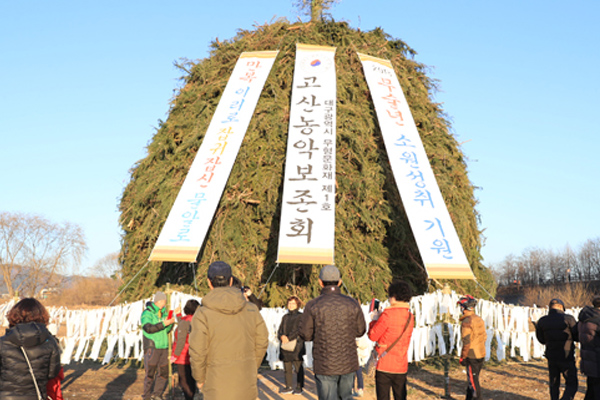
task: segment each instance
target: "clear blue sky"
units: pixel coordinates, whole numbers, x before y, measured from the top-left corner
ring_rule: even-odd
[[[403,40],[418,52],[416,60],[431,67],[430,76],[440,81],[440,92],[435,96],[453,121],[454,132],[467,157],[471,180],[478,188],[479,210],[487,239],[483,252],[486,264],[499,262],[510,253],[519,254],[527,247],[562,249],[567,243],[574,247],[600,235],[600,155],[600,134],[597,121],[600,107],[600,43],[600,2],[589,0],[567,2],[550,0],[458,1],[345,0],[331,10],[335,18],[367,31],[379,26],[394,37]],[[299,15],[290,1],[113,1],[0,1],[0,210],[41,214],[54,222],[69,221],[82,226],[90,249],[82,270],[120,247],[117,204],[132,166],[147,153],[145,147],[154,133],[158,118],[164,120],[181,72],[172,65],[178,58],[205,59],[211,40],[232,38],[238,28],[248,29],[281,16],[294,21]]]

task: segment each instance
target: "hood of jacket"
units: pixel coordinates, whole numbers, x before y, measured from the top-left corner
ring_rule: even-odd
[[[38,346],[48,340],[51,335],[44,324],[31,322],[25,323],[18,324],[6,331],[6,340],[12,343],[16,346],[22,346],[25,348],[30,348]]]
[[[159,313],[160,312],[162,316],[166,315],[166,306],[162,307],[164,308],[159,308],[155,303],[151,302],[151,303],[147,305],[147,309],[148,309],[153,312],[153,313],[158,315]]]
[[[587,306],[585,306],[581,311],[579,315],[579,321],[585,322],[587,321],[594,320],[593,322],[599,325],[600,325],[600,310],[593,307]]]
[[[202,298],[202,306],[208,309],[216,311],[223,314],[233,315],[241,312],[247,304],[247,302],[240,290],[234,287],[218,287],[210,291],[207,295]]]
[[[465,309],[463,312],[463,315],[459,317],[459,321],[463,321],[465,319],[474,315],[475,315],[475,312],[473,310],[469,310]]]

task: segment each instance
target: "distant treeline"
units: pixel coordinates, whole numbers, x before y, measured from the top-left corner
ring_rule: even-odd
[[[588,282],[594,280],[600,280],[600,237],[587,241],[576,250],[567,245],[559,251],[535,248],[527,248],[519,257],[511,254],[493,268],[499,286],[516,284],[523,285],[542,285],[569,282]]]

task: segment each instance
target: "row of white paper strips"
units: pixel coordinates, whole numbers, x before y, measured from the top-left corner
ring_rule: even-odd
[[[143,357],[140,318],[148,299],[131,303],[113,307],[90,310],[68,310],[64,308],[50,308],[51,320],[58,327],[66,323],[66,336],[60,338],[63,347],[62,364],[68,364],[71,360],[80,361],[87,358],[98,361],[103,342],[108,345],[101,363],[105,364],[117,359],[135,358],[140,361]],[[408,353],[409,362],[420,361],[435,355],[458,354],[462,348],[459,318],[461,314],[457,301],[461,297],[453,292],[448,295],[439,291],[415,297],[409,302],[415,317],[415,327]],[[502,361],[510,350],[510,357],[521,356],[524,361],[543,356],[544,347],[535,338],[535,332],[530,329],[530,321],[536,321],[547,312],[547,308],[521,307],[488,301],[480,299],[475,312],[483,318],[487,330],[486,359],[490,359],[492,339],[497,343],[497,358]],[[277,332],[282,318],[288,311],[283,308],[263,308],[261,312],[269,332],[269,346],[267,350],[267,358],[272,369],[281,368],[282,364],[279,360],[279,343],[277,337]],[[171,296],[171,308],[183,307],[187,300],[198,297],[174,291]],[[373,343],[367,341],[366,336],[359,341],[363,343],[359,351],[362,364],[366,361]],[[307,343],[307,354],[304,361],[308,367],[312,366],[311,343]],[[443,338],[442,332],[444,319],[449,331],[449,349]],[[13,304],[0,305],[2,319]],[[370,320],[367,306],[362,306],[366,321]],[[569,309],[567,313],[578,316],[580,309]]]

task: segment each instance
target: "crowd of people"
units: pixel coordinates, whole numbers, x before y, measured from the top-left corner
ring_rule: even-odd
[[[231,266],[219,260],[209,266],[207,277],[210,291],[201,301],[188,300],[183,309],[167,310],[167,295],[159,290],[141,315],[145,370],[143,400],[161,400],[168,381],[169,362],[176,366],[180,386],[186,400],[191,400],[201,391],[205,400],[224,399],[256,399],[258,395],[257,378],[268,344],[268,331],[260,312],[261,302],[233,276]],[[301,313],[302,301],[294,295],[287,300],[287,312],[282,319],[277,334],[280,344],[280,358],[284,366],[284,385],[280,394],[301,395],[305,387],[303,357],[306,352],[305,341],[313,342],[313,368],[318,398],[322,400],[347,400],[363,395],[364,385],[357,347],[365,346],[365,334],[376,345],[368,363],[374,366],[376,398],[380,400],[407,398],[408,350],[414,326],[414,317],[410,310],[411,288],[405,281],[394,281],[388,287],[388,306],[384,309],[373,307],[368,325],[358,301],[340,292],[342,281],[339,270],[333,264],[322,267],[319,275],[320,295],[306,303]],[[60,381],[64,378],[58,341],[48,328],[49,314],[42,304],[34,298],[27,298],[18,302],[7,314],[9,328],[0,339],[0,399],[46,399],[61,400]],[[577,369],[575,359],[575,341],[581,344],[581,372],[587,376],[587,388],[584,400],[600,399],[600,295],[580,312],[578,320],[565,312],[565,304],[558,298],[549,303],[549,313],[535,323],[536,337],[545,347],[545,356],[548,361],[550,399],[572,400],[578,389]],[[484,321],[475,313],[476,299],[468,295],[459,299],[462,345],[459,363],[465,367],[467,376],[466,399],[483,399],[479,379],[486,353],[485,346],[487,337]],[[172,354],[168,355],[169,335],[177,324]],[[561,375],[565,381],[565,389],[560,397]]]
[[[371,312],[368,326],[359,303],[355,299],[341,293],[342,278],[338,269],[332,265],[322,267],[319,276],[321,294],[307,303],[301,313],[302,301],[294,295],[286,303],[288,313],[283,316],[277,334],[280,344],[279,356],[284,366],[284,385],[279,394],[301,395],[305,386],[303,358],[306,351],[305,342],[312,341],[313,368],[318,398],[322,400],[346,400],[362,396],[364,388],[361,364],[357,349],[365,344],[363,340],[366,332],[369,339],[376,343],[374,355],[376,396],[378,400],[390,399],[392,392],[394,400],[407,399],[408,350],[415,321],[409,305],[412,294],[411,286],[403,281],[392,282],[388,288],[389,306],[384,309],[377,307]],[[172,360],[185,366],[178,365],[180,383],[186,399],[192,399],[196,390],[201,390],[205,399],[256,399],[258,395],[257,374],[268,345],[268,331],[259,311],[262,304],[232,276],[231,266],[219,260],[209,266],[207,275],[210,291],[202,300],[202,306],[187,304],[176,334],[176,343]],[[473,312],[477,301],[471,296],[460,298],[459,303],[463,311],[461,326],[463,344],[460,363],[467,368],[467,399],[482,399],[479,378],[485,355],[486,331],[484,321]],[[145,348],[146,381],[143,400],[158,400],[165,388],[161,365],[156,363],[164,358],[152,357],[158,346]],[[158,328],[167,335],[173,321],[161,301],[165,295],[158,291],[153,302],[144,312],[156,314],[157,309],[161,310],[157,318],[147,318],[153,323],[142,324],[145,337],[154,334]]]

